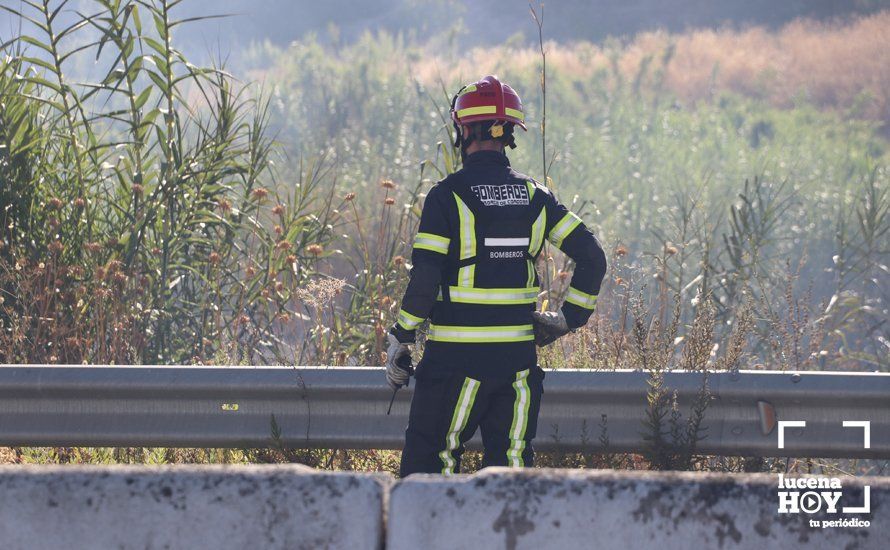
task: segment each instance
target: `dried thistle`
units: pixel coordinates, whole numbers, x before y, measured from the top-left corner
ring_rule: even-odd
[[[345,280],[333,278],[319,278],[311,281],[304,287],[295,290],[295,294],[299,300],[309,305],[320,308],[332,300],[335,296],[339,295],[346,283]]]

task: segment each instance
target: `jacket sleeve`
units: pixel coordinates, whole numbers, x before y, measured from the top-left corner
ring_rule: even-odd
[[[572,259],[576,264],[562,310],[569,327],[574,329],[585,325],[595,308],[597,298],[607,267],[605,254],[596,237],[589,231],[580,218],[560,203],[551,195],[547,205],[547,217],[546,234],[549,241]]]
[[[409,282],[402,301],[396,324],[392,327],[391,331],[402,343],[414,341],[416,328],[428,317],[437,297],[450,243],[449,204],[444,200],[446,196],[441,186],[437,185],[431,189],[425,200],[418,231],[413,244],[412,257],[412,266]]]

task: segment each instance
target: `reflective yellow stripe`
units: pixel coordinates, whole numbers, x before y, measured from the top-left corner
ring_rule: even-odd
[[[457,111],[457,117],[460,118],[464,117],[485,114],[493,114],[497,112],[497,107],[493,105],[488,106],[483,106],[471,107],[463,109]]]
[[[543,246],[544,234],[546,226],[546,207],[542,207],[541,211],[532,226],[531,237],[528,252],[532,257],[536,257],[540,252]],[[530,287],[534,285],[536,273],[533,261],[529,259],[527,268],[528,274],[527,285]],[[532,182],[527,182],[528,184],[533,186]]]
[[[519,119],[520,121],[524,121],[524,113],[518,110],[517,110],[510,108],[505,108],[505,115],[513,117]]]
[[[570,286],[566,297],[566,301],[585,309],[595,309],[597,299],[597,295],[587,294]]]
[[[533,181],[527,179],[526,184],[529,194],[529,199],[530,201],[533,197],[536,190],[536,186]]]
[[[465,379],[454,410],[449,430],[446,434],[445,449],[438,454],[443,464],[441,474],[453,474],[456,463],[453,455],[453,451],[458,448],[460,434],[465,428],[469,418],[480,382],[467,377]]]
[[[581,224],[581,220],[578,216],[571,212],[569,212],[550,230],[549,239],[555,246],[560,247],[563,241],[577,226]]]
[[[450,241],[451,239],[430,233],[424,233],[418,232],[414,241],[414,248],[424,249],[443,254],[447,254]]]
[[[450,301],[459,303],[505,305],[522,304],[528,304],[536,302],[539,291],[539,287],[517,288],[470,288],[458,286],[449,286],[449,293]]]
[[[436,325],[431,324],[428,339],[432,341],[459,343],[491,343],[510,342],[529,341],[534,339],[533,327],[531,324],[525,325],[499,326],[483,327]]]
[[[475,256],[476,252],[475,219],[474,215],[467,205],[462,201],[456,193],[453,193],[457,205],[459,217],[460,238],[461,242],[460,247],[460,259],[465,259]]]
[[[514,403],[513,421],[509,433],[510,445],[507,451],[508,466],[519,467],[525,466],[522,454],[526,446],[525,436],[528,425],[528,420],[531,397],[531,393],[527,381],[529,369],[517,373],[513,386],[516,396]]]
[[[399,311],[398,322],[401,326],[407,330],[413,330],[425,320],[409,313],[403,309]]]
[[[464,88],[463,88],[459,94],[459,96],[461,96],[467,93],[469,93],[477,90],[477,87],[474,85],[469,85]]]
[[[458,286],[470,288],[474,286],[475,274],[475,264],[470,264],[472,265],[462,267],[458,273]]]
[[[542,208],[539,215],[533,224],[529,249],[529,253],[533,256],[537,256],[543,244],[544,238],[544,233],[546,226],[546,208]]]
[[[476,253],[475,216],[469,208],[459,197],[456,193],[453,193],[457,206],[459,217],[460,244],[459,255],[460,259],[472,258]],[[474,285],[475,273],[475,265],[470,264],[459,269],[458,276],[458,285],[462,287],[471,287]]]

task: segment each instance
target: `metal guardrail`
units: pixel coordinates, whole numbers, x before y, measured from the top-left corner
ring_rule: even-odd
[[[13,366],[1,366],[0,371],[0,446],[150,446],[173,447],[267,447],[272,441],[273,421],[280,431],[280,442],[288,447],[400,449],[412,391],[400,390],[390,416],[385,415],[391,395],[380,368]],[[890,374],[860,373],[742,371],[734,373],[709,373],[708,382],[712,398],[705,415],[698,452],[725,455],[890,458]],[[639,452],[647,446],[645,419],[648,374],[642,372],[561,370],[547,372],[536,446],[537,450]],[[684,422],[703,382],[702,373],[666,372],[665,387],[675,393]],[[784,429],[785,449],[779,449],[775,421],[806,421],[806,427]],[[870,448],[864,448],[863,428],[844,427],[844,421],[870,421]],[[602,447],[600,435],[608,436],[608,449]]]

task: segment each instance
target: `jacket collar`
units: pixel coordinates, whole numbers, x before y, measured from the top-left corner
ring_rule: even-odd
[[[511,166],[508,157],[504,153],[497,151],[484,150],[482,151],[477,151],[466,157],[463,163],[464,167],[481,165],[486,164],[494,164],[504,166]]]

